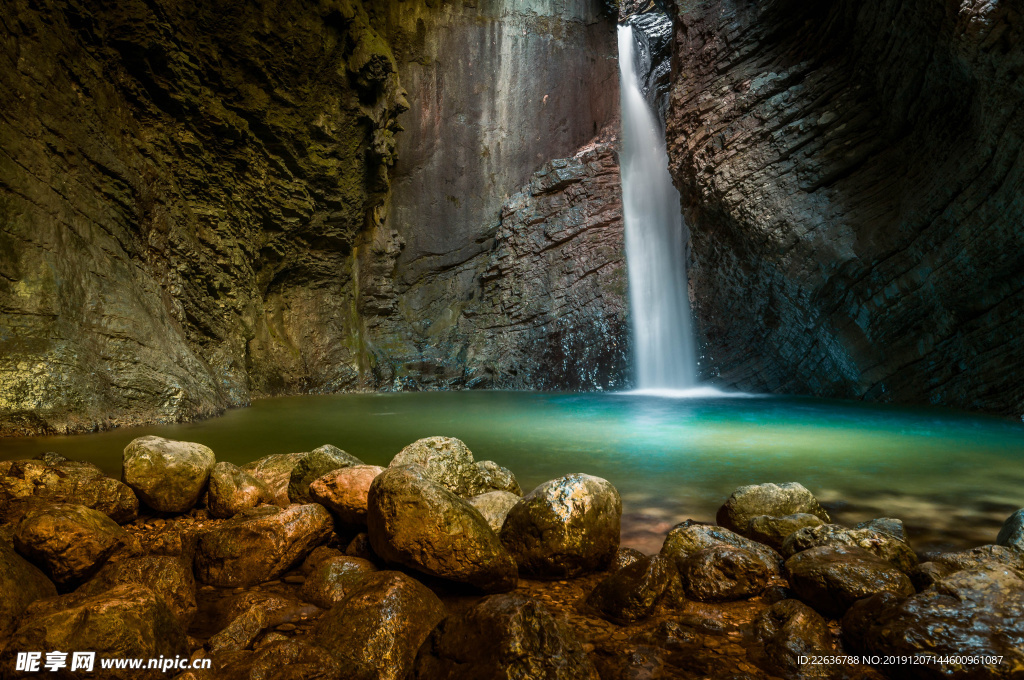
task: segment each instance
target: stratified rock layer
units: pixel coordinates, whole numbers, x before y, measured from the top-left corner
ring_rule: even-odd
[[[1013,3],[981,1],[884,0],[870,4],[848,0],[825,3],[742,0],[674,1],[676,23],[673,83],[667,133],[671,173],[680,190],[692,237],[691,288],[707,373],[747,390],[932,402],[1017,415],[1024,413],[1024,383],[1015,369],[1024,363],[1024,231],[1020,227],[1024,209],[1024,23]]]

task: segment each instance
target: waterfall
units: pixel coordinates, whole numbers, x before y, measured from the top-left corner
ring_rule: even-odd
[[[647,391],[683,390],[696,385],[696,364],[685,275],[685,246],[687,234],[680,210],[680,199],[668,173],[668,159],[662,127],[642,93],[636,64],[633,28],[627,24],[618,27],[622,125],[621,170],[627,265],[637,389]]]

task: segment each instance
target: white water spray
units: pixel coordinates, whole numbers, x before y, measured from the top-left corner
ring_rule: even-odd
[[[638,392],[657,393],[690,389],[696,386],[696,364],[685,275],[685,251],[686,233],[680,209],[680,197],[669,176],[667,151],[661,127],[641,90],[637,69],[633,28],[627,25],[618,27],[622,124],[621,169],[626,250],[637,383]]]

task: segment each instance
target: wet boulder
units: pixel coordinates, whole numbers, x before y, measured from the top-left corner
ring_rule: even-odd
[[[262,504],[275,502],[275,495],[268,485],[235,465],[227,462],[218,462],[210,473],[209,484],[208,509],[211,516],[221,518],[230,518],[242,511],[254,508]]]
[[[844,638],[855,651],[880,655],[910,655],[934,659],[933,663],[906,665],[907,677],[928,678],[1017,678],[1024,666],[1024,578],[1014,570],[989,566],[958,572],[937,582],[930,588],[904,599],[882,594],[860,602],[852,607],[842,622]],[[982,663],[967,665],[939,663],[945,657],[968,657],[980,656]]]
[[[367,521],[367,499],[370,486],[373,481],[384,469],[378,466],[359,465],[334,470],[314,480],[310,485],[310,498],[315,502],[322,504],[344,524],[365,526]]]
[[[1012,514],[1004,523],[997,537],[996,544],[1002,546],[1024,552],[1024,508]]]
[[[706,602],[717,602],[744,599],[762,594],[774,574],[757,554],[731,545],[720,544],[703,549],[689,556],[681,567],[681,576],[686,594],[690,599]]]
[[[830,521],[829,516],[808,489],[798,483],[787,483],[781,484],[768,483],[764,484],[744,486],[736,489],[719,510],[717,514],[718,524],[737,533],[745,535],[750,521],[755,517],[765,515],[775,517],[783,517],[798,514],[811,514],[826,522]]]
[[[134,584],[146,587],[162,600],[183,630],[187,630],[197,612],[196,588],[191,566],[178,557],[151,555],[138,557],[132,557],[107,563],[96,575],[77,589],[74,594],[84,596],[93,596],[101,594],[119,585]]]
[[[432,592],[413,578],[399,572],[378,572],[367,577],[363,585],[329,610],[319,619],[311,634],[311,641],[329,651],[346,670],[348,680],[402,680],[410,675],[417,652],[430,633],[446,616],[444,606]]]
[[[878,518],[859,523],[855,527],[855,529],[867,529],[888,535],[907,544],[908,540],[907,534],[902,520],[893,518]]]
[[[301,567],[301,572],[307,576],[323,561],[332,557],[339,557],[344,555],[344,552],[336,548],[325,546],[318,546],[304,560]]]
[[[66,504],[54,504],[36,509],[28,513],[18,525],[14,535],[14,546],[18,553],[40,568],[60,588],[71,588],[86,580],[98,571],[110,556],[129,541],[128,534],[104,513],[80,505]]]
[[[932,557],[930,561],[919,564],[908,572],[917,590],[924,590],[935,582],[960,571],[988,567],[1006,568],[1016,571],[1024,578],[1024,553],[1008,547],[996,545],[986,545],[965,550],[939,554]]]
[[[767,545],[775,550],[781,550],[785,539],[795,532],[806,527],[816,527],[825,523],[815,515],[805,513],[778,517],[763,515],[753,517],[747,526],[745,536],[760,543]]]
[[[133,584],[124,584],[89,598],[82,599],[73,594],[37,601],[27,609],[0,660],[4,668],[14,668],[14,652],[30,650],[96,651],[95,670],[88,677],[134,680],[153,680],[166,677],[160,670],[117,669],[104,671],[100,669],[99,658],[145,658],[188,656],[185,633],[161,599],[145,587]]]
[[[835,617],[841,616],[855,601],[881,592],[888,592],[900,597],[907,597],[915,592],[908,576],[890,563],[859,547],[845,546],[823,546],[812,548],[798,553],[786,561],[786,569],[792,589],[798,598],[825,615]]]
[[[69,460],[53,453],[46,453],[34,459],[10,462],[0,476],[0,521],[19,521],[24,510],[38,504],[53,503],[69,503],[81,505],[102,512],[119,524],[130,522],[137,517],[139,502],[133,491],[124,483],[106,476],[99,468],[91,463]]]
[[[288,488],[288,496],[292,503],[311,503],[310,486],[314,481],[330,472],[345,468],[365,465],[362,461],[332,444],[319,447],[300,459],[291,470]]]
[[[617,552],[610,566],[611,571],[617,571],[646,557],[646,555],[640,551],[633,548],[625,547],[620,547]]]
[[[228,621],[220,630],[207,641],[206,648],[211,654],[249,649],[257,639],[267,630],[278,625],[304,620],[320,613],[320,609],[312,605],[304,604],[292,598],[271,593],[249,592],[236,599],[226,613]]]
[[[468,584],[486,592],[501,592],[513,589],[517,583],[516,563],[481,514],[464,500],[435,481],[421,465],[408,465],[399,467],[390,467],[373,481],[368,496],[368,536],[374,552],[386,561],[403,565],[432,576]]]
[[[727,545],[745,550],[755,555],[773,577],[780,574],[783,561],[782,557],[775,550],[758,542],[739,535],[723,527],[703,524],[691,520],[687,520],[672,529],[668,534],[660,553],[676,561],[677,568],[682,571],[685,563],[690,556],[702,550],[719,545]]]
[[[6,640],[14,632],[18,619],[27,607],[36,600],[57,596],[56,586],[38,568],[23,558],[5,541],[0,541],[0,641]],[[0,643],[1,651],[4,643]]]
[[[338,603],[361,586],[369,575],[378,571],[376,566],[370,562],[360,558],[344,556],[334,556],[323,560],[311,569],[302,587],[301,594],[304,599],[324,609],[328,609]]]
[[[523,574],[542,579],[561,579],[607,568],[616,555],[620,538],[621,502],[618,492],[607,480],[583,474],[573,474],[541,484],[527,495],[509,511],[501,531],[501,539],[513,555]]]
[[[186,512],[196,505],[203,492],[216,461],[213,451],[202,444],[170,440],[154,436],[136,438],[124,448],[122,479],[148,507],[161,512]]]
[[[338,662],[328,651],[302,640],[278,640],[260,648],[253,656],[246,680],[347,680],[348,676]]]
[[[243,465],[241,469],[267,484],[273,494],[274,504],[284,507],[288,506],[291,502],[288,495],[288,489],[291,478],[292,471],[308,455],[309,451],[284,454],[272,454]]]
[[[918,558],[912,549],[904,542],[889,535],[869,529],[850,529],[834,524],[824,524],[819,526],[805,527],[787,537],[782,548],[783,556],[790,557],[804,550],[822,546],[849,546],[861,548],[890,563],[906,573],[918,563]]]
[[[786,599],[775,603],[759,614],[754,625],[755,634],[763,651],[765,668],[777,676],[798,680],[832,677],[833,670],[823,665],[809,663],[812,657],[835,654],[832,638],[827,621],[813,609],[798,600]]]
[[[625,625],[647,617],[651,614],[677,574],[674,563],[668,558],[658,555],[652,557],[644,556],[615,571],[597,585],[586,599],[586,605],[608,620]]]
[[[537,600],[516,593],[489,596],[466,611],[448,618],[432,633],[416,659],[415,680],[431,680],[439,677],[448,680],[515,680],[527,678],[549,680],[598,680],[597,671],[570,628]]]
[[[414,464],[421,465],[435,482],[463,498],[468,498],[492,491],[507,491],[521,496],[521,489],[511,472],[491,461],[475,462],[472,453],[462,441],[451,437],[429,437],[418,440],[407,446],[394,457],[388,467],[396,467]]]
[[[500,532],[508,513],[515,504],[520,500],[520,496],[506,491],[493,491],[468,498],[467,502],[478,510],[484,517],[490,527],[496,532]]]
[[[283,509],[273,506],[262,506],[201,532],[197,540],[194,564],[196,577],[200,582],[220,586],[250,586],[276,578],[300,562],[316,547],[327,541],[333,530],[333,521],[326,509],[316,504],[290,506]]]

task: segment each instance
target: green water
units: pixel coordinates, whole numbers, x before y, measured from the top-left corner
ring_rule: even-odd
[[[148,434],[205,443],[220,459],[242,464],[268,454],[307,450],[332,442],[369,463],[384,465],[405,445],[423,436],[446,435],[464,439],[478,460],[491,459],[513,470],[525,491],[548,479],[572,472],[585,472],[610,479],[622,493],[624,504],[624,543],[655,551],[670,525],[685,518],[712,519],[717,508],[735,487],[750,483],[799,481],[812,490],[841,522],[853,522],[881,515],[905,519],[919,548],[992,542],[1003,519],[1024,504],[1024,424],[936,409],[905,409],[848,402],[776,397],[726,398],[712,396],[682,399],[620,394],[570,394],[474,391],[468,392],[333,395],[265,399],[206,422],[133,428],[88,435],[0,440],[0,459],[23,458],[48,450],[96,463],[113,475],[119,475],[121,450],[132,438]]]

